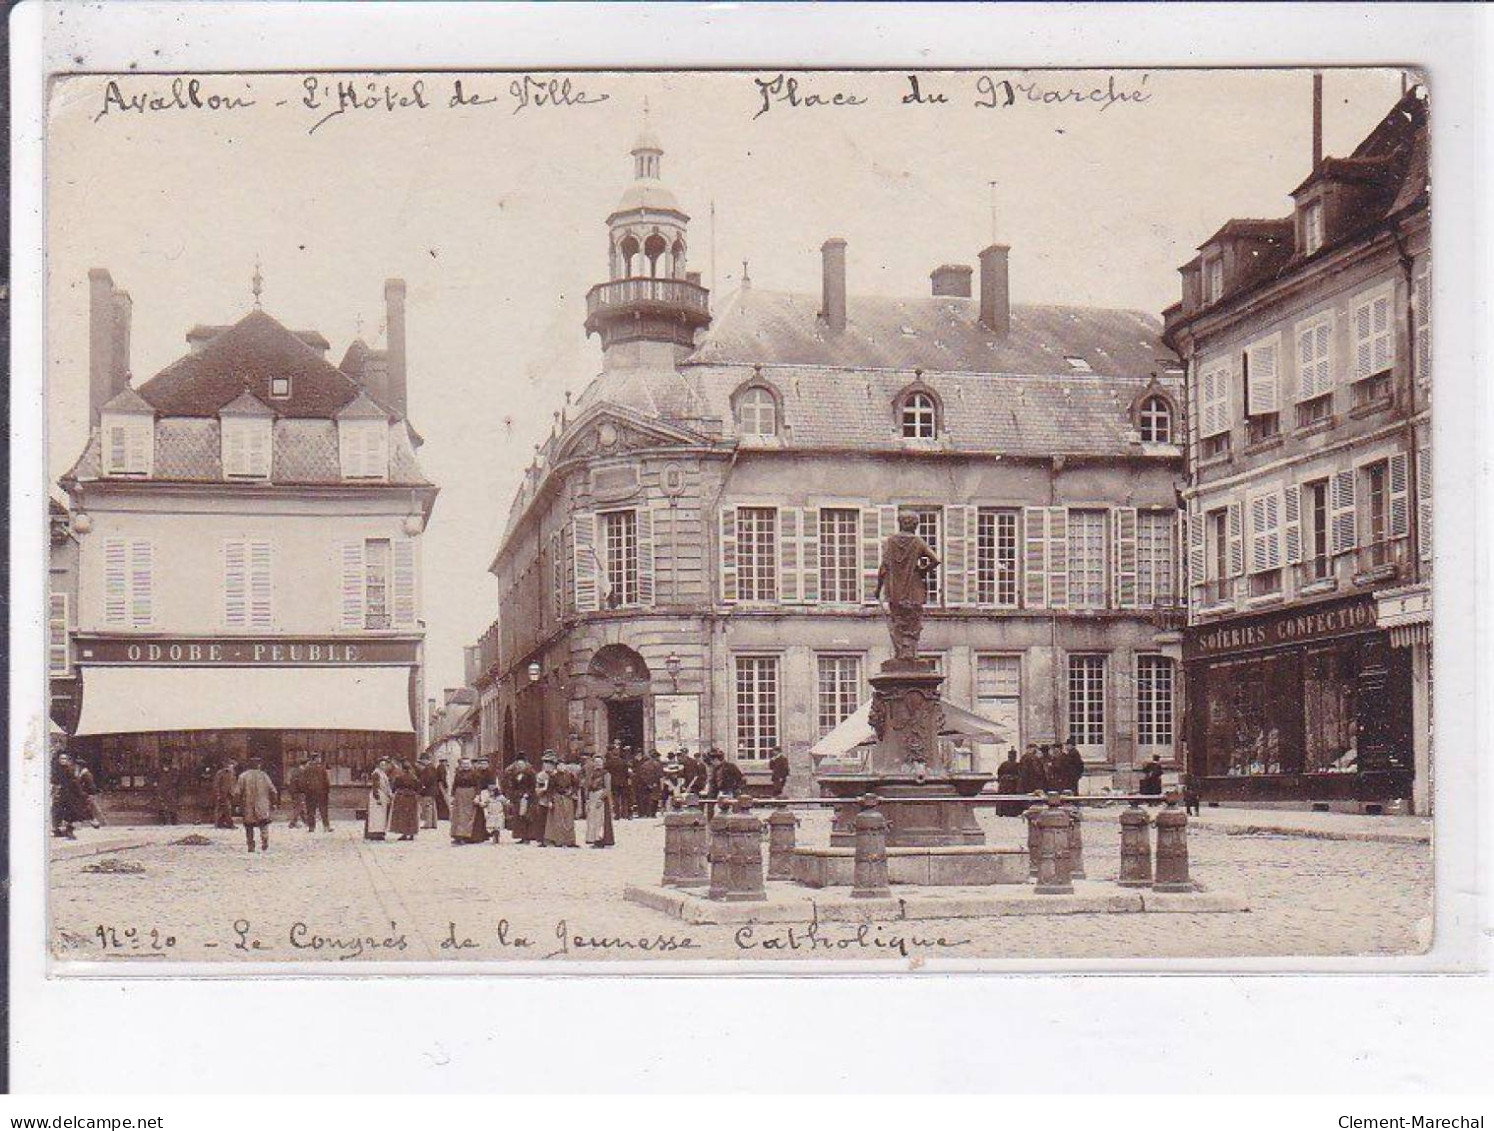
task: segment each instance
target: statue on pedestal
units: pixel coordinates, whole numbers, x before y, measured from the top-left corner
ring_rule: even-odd
[[[875,595],[880,602],[885,591],[888,622],[895,663],[911,663],[917,660],[918,642],[921,634],[923,607],[927,598],[926,578],[939,565],[939,558],[923,539],[916,534],[917,517],[909,512],[899,515],[899,531],[886,538],[877,575]]]

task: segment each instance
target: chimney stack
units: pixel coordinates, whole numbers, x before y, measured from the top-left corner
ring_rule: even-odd
[[[406,320],[406,285],[403,279],[387,279],[385,285],[387,350],[387,406],[403,418],[407,415]]]
[[[936,268],[930,275],[933,296],[948,296],[968,298],[972,296],[972,267],[960,264],[945,264]]]
[[[1323,77],[1321,72],[1314,72],[1313,77],[1312,162],[1312,172],[1316,173],[1322,166],[1323,154]]]
[[[114,354],[117,344],[117,318],[114,283],[108,269],[94,268],[89,271],[89,400],[91,425],[99,423],[101,407],[112,398],[117,390],[114,385],[116,369]]]
[[[115,289],[113,297],[113,343],[112,358],[113,392],[117,393],[129,385],[131,370],[131,331],[132,299],[126,291]]]
[[[1010,329],[1010,306],[1008,264],[1009,246],[994,243],[979,253],[980,271],[980,322],[997,335],[1006,335]]]
[[[831,331],[838,332],[845,330],[847,320],[845,239],[831,238],[822,245],[822,307],[820,314]]]

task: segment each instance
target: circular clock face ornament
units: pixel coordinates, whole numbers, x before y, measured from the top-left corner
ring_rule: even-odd
[[[609,448],[615,445],[618,440],[618,433],[616,427],[610,423],[604,423],[599,426],[597,434],[599,443],[602,447]]]

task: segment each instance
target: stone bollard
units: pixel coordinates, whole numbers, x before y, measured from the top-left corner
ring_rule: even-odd
[[[1068,851],[1070,862],[1070,879],[1086,879],[1083,853],[1082,831],[1083,825],[1083,809],[1075,800],[1064,806],[1071,819],[1068,843]],[[1072,798],[1072,793],[1064,796]]]
[[[1022,817],[1026,821],[1028,833],[1027,842],[1029,868],[1028,872],[1029,878],[1036,878],[1038,874],[1038,861],[1040,854],[1040,828],[1037,820],[1046,810],[1046,806],[1040,801],[1036,801],[1023,812]]]
[[[1187,840],[1188,817],[1185,812],[1177,808],[1178,796],[1174,791],[1166,795],[1166,806],[1155,818],[1157,832],[1155,881],[1152,889],[1158,892],[1183,893],[1196,891],[1196,887],[1190,879]]]
[[[1129,808],[1120,814],[1121,844],[1119,886],[1135,888],[1151,887],[1152,883],[1152,864],[1149,833],[1150,819],[1140,806],[1139,802],[1132,800]]]
[[[853,820],[855,844],[854,853],[852,899],[890,898],[886,843],[888,820],[878,809],[879,799],[874,795],[868,795],[860,801],[861,808]]]
[[[704,816],[695,797],[687,797],[684,809],[667,813],[664,819],[665,835],[665,868],[662,883],[666,886],[687,888],[704,886],[708,882],[707,863],[709,836]]]
[[[797,821],[795,815],[785,807],[775,808],[768,818],[768,849],[767,880],[792,880],[796,878],[795,867],[796,828]]]
[[[710,881],[707,896],[712,900],[731,902],[759,901],[766,899],[763,876],[762,839],[762,825],[758,818],[746,811],[747,806],[744,801],[739,812],[729,800],[722,800],[710,825]]]
[[[1034,890],[1037,895],[1072,894],[1074,890],[1071,880],[1068,847],[1071,825],[1071,817],[1053,794],[1046,809],[1036,818],[1040,833],[1037,885]]]

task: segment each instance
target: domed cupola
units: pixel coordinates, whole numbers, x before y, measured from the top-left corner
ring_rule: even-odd
[[[699,284],[699,274],[687,271],[687,233],[689,218],[661,179],[663,147],[646,121],[632,148],[634,178],[607,219],[609,234],[609,281],[593,287],[587,296],[586,333],[599,333],[608,367],[656,360],[674,362],[693,348],[696,332],[710,323],[708,291]],[[647,349],[649,342],[669,348],[663,352]],[[638,343],[637,347],[619,351],[613,348],[626,343]]]

